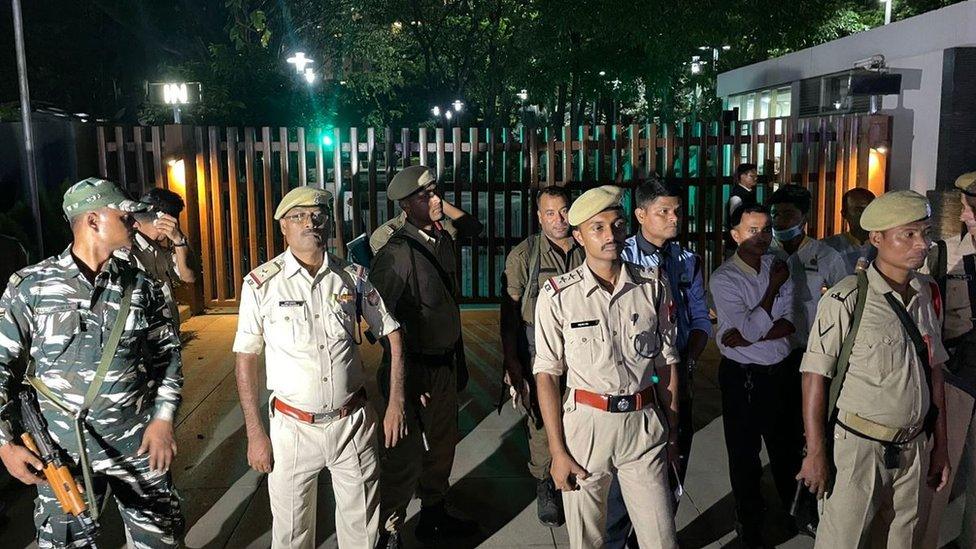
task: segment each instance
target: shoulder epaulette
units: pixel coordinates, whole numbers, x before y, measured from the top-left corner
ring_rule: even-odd
[[[282,258],[277,258],[258,267],[250,272],[245,278],[246,282],[252,287],[256,289],[261,287],[265,282],[279,273],[283,269],[284,263]]]
[[[552,295],[556,295],[567,287],[582,281],[583,275],[582,267],[580,267],[564,274],[552,277],[547,280],[543,286],[543,289]]]
[[[829,289],[828,296],[839,301],[844,302],[856,295],[857,291],[857,275],[849,275]]]

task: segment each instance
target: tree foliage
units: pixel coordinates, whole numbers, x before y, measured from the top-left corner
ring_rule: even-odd
[[[33,98],[75,111],[126,122],[160,123],[169,119],[169,111],[146,103],[145,81],[201,81],[204,99],[184,114],[187,121],[208,124],[405,125],[430,124],[432,106],[446,107],[456,98],[465,102],[463,124],[510,125],[525,116],[546,124],[618,121],[675,120],[689,115],[714,116],[720,107],[712,92],[717,72],[805,48],[881,24],[883,9],[876,0],[822,0],[814,3],[785,0],[702,0],[696,3],[661,0],[273,0],[91,0],[52,0],[25,4],[31,86]],[[12,46],[0,58],[0,99],[16,99],[16,75]],[[898,20],[953,3],[949,0],[899,0],[894,15]],[[298,50],[315,60],[316,81],[310,85],[284,60]],[[701,72],[693,75],[689,69],[692,56],[699,56]],[[713,63],[713,47],[720,48],[717,66]]]

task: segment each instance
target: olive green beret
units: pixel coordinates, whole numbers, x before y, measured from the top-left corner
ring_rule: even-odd
[[[962,174],[955,181],[954,186],[968,196],[976,196],[976,171]]]
[[[436,182],[436,178],[430,168],[425,166],[415,165],[406,168],[397,173],[390,182],[387,189],[387,196],[389,200],[396,201],[404,199],[425,187]]]
[[[931,217],[931,207],[929,201],[922,195],[913,191],[893,191],[885,194],[871,202],[863,212],[860,221],[862,228],[868,231],[882,231]]]
[[[274,219],[279,220],[291,209],[295,207],[326,206],[330,206],[332,201],[332,195],[328,191],[310,186],[300,186],[288,192],[281,200],[274,214]]]
[[[151,210],[151,205],[129,199],[115,184],[107,180],[91,177],[78,182],[71,186],[64,194],[62,207],[65,215],[69,219],[79,214],[107,207],[126,212],[141,212]]]
[[[620,207],[622,194],[622,188],[612,185],[604,185],[587,191],[574,201],[568,212],[568,220],[571,226],[577,226],[599,213],[605,210],[613,208]]]

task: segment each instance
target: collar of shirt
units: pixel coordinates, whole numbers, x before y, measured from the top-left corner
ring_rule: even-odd
[[[616,284],[610,297],[615,297],[624,291],[628,287],[634,285],[630,276],[625,262],[620,262],[620,272],[617,278]],[[582,266],[583,274],[583,282],[585,289],[585,295],[588,297],[598,290],[602,290],[602,286],[585,262]]]
[[[114,251],[100,271],[96,274],[93,286],[98,287],[107,285],[110,280],[119,279],[121,271],[120,270],[122,263],[130,262],[128,250],[124,249]],[[78,278],[87,284],[91,284],[88,280],[82,273],[71,250],[71,244],[58,256],[57,264],[64,269],[64,275],[66,279]]]
[[[428,232],[407,221],[403,226],[407,233],[422,242],[432,246],[438,241],[438,236],[429,234]],[[435,223],[433,229],[437,232],[439,224]]]
[[[762,262],[760,262],[760,270],[756,270],[744,261],[736,251],[732,256],[732,260],[734,265],[738,268],[744,273],[750,275],[759,277],[760,271],[762,267]]]
[[[900,294],[896,292],[880,273],[873,262],[866,271],[870,289],[878,294],[883,295],[889,292],[893,293],[896,298],[904,304],[907,308],[911,301],[917,298],[920,292],[921,284],[915,272],[909,272],[909,286],[915,291],[908,303],[904,302]]]
[[[542,233],[539,249],[540,256],[551,252],[557,254],[560,258],[564,260],[572,255],[577,249],[581,249],[577,242],[570,236],[572,243],[569,249],[565,251],[560,247],[549,239],[549,237]]]
[[[303,273],[303,275],[313,283],[319,280],[329,271],[331,260],[328,253],[324,252],[323,262],[319,269],[313,277],[309,274],[293,254],[289,247],[283,255],[284,265],[281,271],[288,279],[299,273]]]
[[[861,247],[865,245],[868,241],[861,241],[854,237],[850,231],[842,233],[843,235],[853,246],[857,247]]]
[[[663,253],[666,247],[660,248],[646,239],[639,229],[635,235],[635,240],[638,248],[644,255],[652,255],[659,252]]]

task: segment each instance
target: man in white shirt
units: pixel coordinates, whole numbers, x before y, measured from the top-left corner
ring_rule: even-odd
[[[791,337],[792,349],[801,351],[806,348],[810,328],[816,315],[817,305],[824,291],[842,280],[847,274],[842,258],[838,252],[822,242],[807,236],[805,231],[811,204],[811,193],[799,185],[782,185],[767,201],[772,219],[774,240],[772,248],[778,257],[786,262],[790,269],[794,292],[793,319],[796,330]]]
[[[771,255],[766,255],[772,239],[770,216],[764,206],[740,206],[731,219],[731,235],[738,246],[737,251],[711,275],[710,286],[718,317],[716,336],[722,359],[719,371],[725,439],[729,458],[730,477],[737,515],[737,531],[741,542],[747,547],[764,547],[761,533],[765,506],[760,491],[762,468],[760,457],[761,443],[765,442],[775,483],[782,503],[787,507],[793,498],[796,474],[802,459],[803,436],[800,405],[799,353],[791,353],[790,337],[795,330],[793,322],[793,287],[788,266]]]
[[[854,274],[860,262],[861,269],[866,268],[875,257],[877,250],[868,241],[868,232],[861,227],[860,220],[862,214],[865,209],[876,197],[869,189],[857,187],[846,191],[843,196],[841,214],[848,227],[847,231],[824,239],[824,243],[838,251],[843,257],[848,274]]]
[[[367,280],[365,269],[337,258],[326,252],[329,192],[310,187],[298,187],[284,196],[275,213],[288,247],[284,253],[247,274],[242,290],[238,327],[233,349],[237,354],[236,374],[248,439],[248,463],[257,471],[270,473],[268,483],[273,522],[272,548],[311,548],[315,544],[317,476],[324,467],[330,470],[336,504],[335,515],[337,540],[340,547],[369,548],[375,545],[379,529],[378,454],[374,413],[366,403],[364,368],[356,346],[361,340],[360,316],[365,318],[376,337],[389,337],[393,372],[403,371],[400,326],[390,315],[380,295]],[[265,352],[267,387],[271,390],[270,435],[266,434],[259,411],[258,354]],[[403,409],[388,408],[384,424],[384,440],[389,448],[407,435]]]

